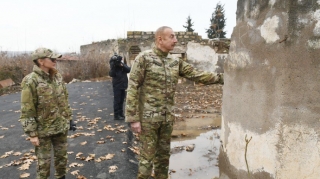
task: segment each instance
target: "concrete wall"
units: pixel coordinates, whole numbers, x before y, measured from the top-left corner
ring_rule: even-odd
[[[304,179],[318,179],[320,175],[320,86],[320,8],[320,0],[238,0],[237,23],[231,38],[230,55],[225,65],[225,80],[222,112],[223,116],[221,137],[222,143],[219,160],[221,172],[221,178],[229,178],[246,179],[251,178]],[[246,135],[248,139],[252,138],[247,147],[247,168],[245,159]],[[250,176],[246,173],[249,168]]]

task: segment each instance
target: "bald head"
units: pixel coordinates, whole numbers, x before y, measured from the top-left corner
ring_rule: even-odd
[[[163,26],[159,28],[158,28],[155,33],[155,39],[156,43],[159,36],[163,36],[166,29],[173,29],[167,26]]]
[[[174,47],[177,42],[176,36],[175,35],[172,29],[173,28],[171,28],[167,26],[163,26],[159,28],[158,28],[155,33],[155,42],[156,46],[164,52],[170,52],[168,51],[173,50]]]

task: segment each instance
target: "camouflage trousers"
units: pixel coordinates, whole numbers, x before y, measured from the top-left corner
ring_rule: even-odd
[[[173,122],[154,122],[150,123],[146,122],[141,122],[141,128],[142,130],[139,136],[140,138],[140,150],[138,175],[137,179],[148,179],[151,175],[153,169],[154,169],[155,179],[168,179],[168,173],[170,153],[170,149],[171,135],[173,128]]]
[[[38,159],[37,166],[37,175],[36,179],[47,179],[50,175],[51,153],[52,148],[53,148],[54,158],[55,173],[55,177],[59,179],[65,175],[66,175],[67,157],[67,131],[66,133],[62,133],[51,136],[39,138],[40,146],[35,147],[35,153]]]

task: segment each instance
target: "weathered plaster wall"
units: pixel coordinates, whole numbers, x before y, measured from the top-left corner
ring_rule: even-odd
[[[84,57],[89,55],[92,56],[97,57],[97,58],[102,55],[105,56],[109,56],[111,57],[114,53],[118,53],[119,52],[118,48],[119,48],[118,40],[117,40],[111,39],[113,40],[107,40],[99,42],[94,42],[91,44],[84,45],[80,46],[81,55]]]
[[[221,176],[240,179],[249,179],[244,155],[246,146],[245,137],[252,138],[247,147],[247,161],[250,172],[251,178],[304,179],[318,179],[320,175],[320,82],[320,8],[320,0],[238,0],[237,23],[232,35],[229,56],[224,67],[225,73],[225,80],[222,113],[223,114],[221,139],[223,144],[220,153],[220,161]]]
[[[214,49],[209,47],[210,46],[205,46],[198,43],[194,43],[190,42],[187,45],[186,53],[188,62],[192,64],[197,68],[208,71],[213,72],[219,73],[223,73],[223,66],[225,59],[227,56],[227,54],[217,54]]]

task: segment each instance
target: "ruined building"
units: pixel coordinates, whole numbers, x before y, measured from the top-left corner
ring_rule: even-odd
[[[204,70],[216,72],[223,72],[223,63],[227,55],[229,47],[229,39],[224,39],[212,40],[204,39],[196,33],[192,32],[175,32],[178,40],[178,43],[173,51],[170,52],[170,53],[188,61],[198,68]],[[91,44],[83,45],[80,47],[81,55],[88,55],[106,58],[107,62],[113,54],[116,53],[126,57],[129,65],[131,66],[134,59],[140,52],[152,48],[154,45],[154,32],[132,31],[127,31],[127,39],[115,39],[102,41],[98,42],[94,42]]]

